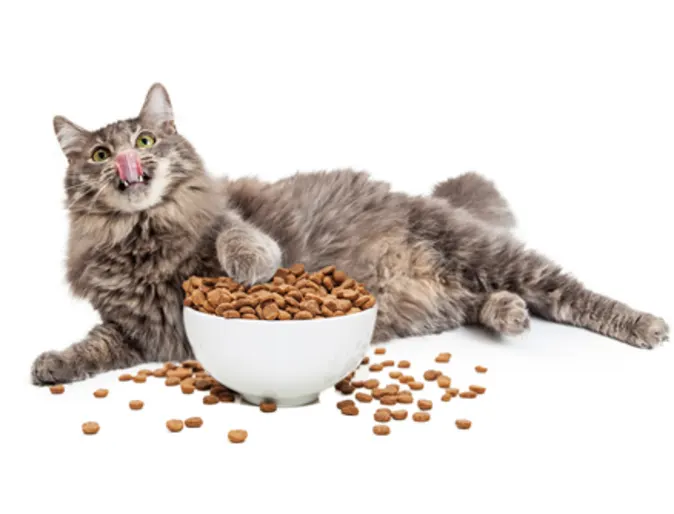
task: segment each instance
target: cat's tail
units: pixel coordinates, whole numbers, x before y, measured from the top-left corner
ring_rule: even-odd
[[[492,182],[475,172],[467,172],[457,177],[449,179],[437,184],[433,190],[433,196],[447,199],[454,206],[463,208],[479,219],[491,225],[505,229],[513,229],[516,224],[516,219],[504,197],[500,194]]]

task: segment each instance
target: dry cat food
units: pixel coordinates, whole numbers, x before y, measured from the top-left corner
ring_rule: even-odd
[[[404,420],[407,418],[408,414],[407,410],[402,409],[400,410],[392,411],[391,415],[394,420],[398,420],[399,421]]]
[[[459,394],[459,396],[462,398],[471,399],[476,398],[477,395],[478,394],[473,391],[464,391]]]
[[[182,420],[174,419],[170,420],[166,422],[166,426],[170,432],[179,432],[183,429],[183,425],[184,425]]]
[[[386,348],[380,347],[376,348],[375,347],[374,354],[378,355],[382,355],[386,353]]]
[[[211,394],[209,394],[203,397],[203,404],[208,405],[214,405],[220,402],[219,398]]]
[[[185,293],[184,305],[200,312],[232,319],[267,320],[306,320],[327,318],[358,313],[371,308],[375,305],[375,298],[367,290],[364,285],[332,266],[328,266],[318,271],[308,273],[302,264],[296,264],[288,268],[279,268],[270,282],[247,287],[228,277],[204,277],[192,276],[183,282],[182,287]]]
[[[272,413],[276,411],[277,410],[277,406],[275,403],[271,402],[265,402],[260,404],[259,408],[260,408],[261,412],[268,413]]]
[[[99,432],[100,427],[98,423],[94,422],[86,422],[82,424],[82,430],[84,434],[89,435],[93,435]]]
[[[344,415],[349,416],[355,416],[359,414],[359,409],[354,405],[348,405],[341,409],[341,413]]]
[[[484,393],[486,390],[486,388],[482,386],[476,385],[470,385],[469,387],[470,391],[472,391],[478,394],[484,394]]]
[[[184,423],[186,427],[191,428],[198,428],[202,426],[203,422],[202,418],[198,417],[191,417],[186,419]]]
[[[369,371],[374,372],[379,372],[383,370],[383,365],[378,363],[374,363],[376,364],[372,364],[369,368]]]
[[[450,387],[451,385],[451,378],[450,378],[446,376],[441,376],[437,378],[437,383],[439,387],[445,389]]]
[[[94,391],[93,395],[97,398],[103,398],[107,397],[108,393],[108,390],[106,389],[99,389],[95,391]]]
[[[135,410],[139,410],[143,408],[144,404],[145,403],[140,400],[133,400],[129,402],[129,405],[130,409]]]
[[[441,353],[436,356],[435,361],[435,362],[440,363],[448,363],[451,358],[451,353],[445,352],[446,353]]]
[[[247,431],[239,429],[229,431],[228,436],[229,441],[236,444],[243,443],[247,439],[248,435]]]
[[[350,400],[344,400],[337,403],[336,405],[339,410],[341,410],[346,407],[355,405],[355,403],[354,401],[349,399]]]
[[[469,420],[463,419],[457,419],[455,423],[456,423],[456,426],[460,429],[469,429],[473,423]]]
[[[398,364],[398,368],[407,369],[405,368],[410,368],[411,364],[409,361],[405,360],[401,360]]]
[[[123,382],[130,381],[134,378],[133,377],[131,374],[125,373],[127,374],[123,374],[118,377],[118,380]]]
[[[386,422],[390,421],[392,414],[391,410],[385,409],[378,409],[374,414],[374,420],[380,423]]]
[[[372,402],[373,398],[372,396],[366,393],[360,392],[355,394],[355,398],[359,401],[364,403],[368,403]]]
[[[52,386],[49,389],[52,394],[62,394],[65,390],[65,389],[64,385],[60,384]]]
[[[145,383],[147,379],[147,375],[143,374],[137,374],[137,375],[133,377],[133,381],[137,383]]]
[[[486,373],[488,369],[486,367],[480,366],[479,365],[475,367],[475,371],[479,373]]]
[[[416,422],[428,422],[430,419],[430,414],[427,412],[417,412],[413,414],[413,420]]]
[[[386,425],[375,425],[373,428],[373,433],[376,435],[380,436],[384,436],[390,434],[390,427]]]
[[[433,405],[431,400],[420,399],[417,403],[418,408],[424,411],[431,410]]]

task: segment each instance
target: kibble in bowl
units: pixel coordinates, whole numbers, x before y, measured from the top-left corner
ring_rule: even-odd
[[[256,405],[272,401],[279,407],[299,406],[314,402],[322,391],[333,386],[357,367],[368,352],[375,326],[377,311],[375,299],[362,284],[331,266],[314,272],[307,272],[301,264],[278,270],[272,281],[247,288],[224,277],[190,277],[183,285],[185,296],[184,320],[186,333],[196,357],[210,374],[227,387],[240,393],[245,400]]]

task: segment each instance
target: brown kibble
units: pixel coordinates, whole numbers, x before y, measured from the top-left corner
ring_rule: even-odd
[[[447,352],[443,353],[441,353],[435,358],[435,362],[440,363],[448,363],[451,358],[451,354]]]
[[[355,388],[360,388],[364,387],[364,381],[360,380],[353,380],[355,381],[351,381],[351,385]]]
[[[346,273],[340,270],[335,270],[332,275],[333,276],[333,280],[338,284],[340,284],[344,282],[347,278],[347,277]]]
[[[330,275],[334,273],[336,269],[336,266],[332,265],[330,265],[321,269],[320,272],[321,273],[324,275]]]
[[[177,366],[175,363],[171,362],[167,362],[162,366],[167,370],[172,370],[177,368]]]
[[[391,415],[394,420],[404,420],[407,418],[408,414],[407,410],[401,409],[402,410],[397,410],[392,412]]]
[[[164,368],[157,368],[159,369],[155,369],[152,373],[153,376],[157,378],[161,378],[166,376],[168,370]]]
[[[301,309],[310,313],[313,315],[321,315],[321,309],[319,306],[317,301],[313,300],[306,300],[300,303],[300,309]]]
[[[469,420],[463,419],[457,419],[455,423],[456,423],[456,426],[460,429],[469,429],[473,423]]]
[[[448,393],[453,397],[454,397],[458,396],[459,392],[458,388],[449,388],[448,390],[447,388],[447,393]]]
[[[409,375],[404,375],[399,378],[399,382],[403,384],[408,384],[415,381],[414,377]]]
[[[203,397],[203,404],[208,405],[214,405],[220,402],[220,400],[216,396],[209,394]]]
[[[375,379],[369,379],[364,382],[364,387],[372,390],[378,387],[380,384],[379,380]]]
[[[243,430],[231,430],[228,434],[228,438],[231,443],[237,444],[242,443],[247,439],[248,435],[247,431]]]
[[[393,379],[398,379],[402,376],[402,372],[398,371],[393,371],[389,372],[389,377]]]
[[[375,347],[374,353],[378,355],[382,355],[386,353],[386,348],[380,347],[376,348]]]
[[[202,418],[198,417],[191,417],[186,419],[184,423],[186,427],[191,428],[198,428],[202,426],[203,422]]]
[[[304,264],[298,263],[296,263],[289,267],[289,272],[298,277],[301,275],[305,272],[305,268]]]
[[[329,291],[331,291],[335,286],[334,279],[328,276],[325,276],[322,281],[323,286]]]
[[[127,373],[119,376],[118,379],[119,381],[124,382],[130,381],[133,379],[133,375]]]
[[[390,427],[385,425],[375,425],[373,428],[373,433],[378,436],[385,436],[390,434]]]
[[[409,361],[405,360],[401,360],[398,364],[398,368],[403,368],[401,369],[410,368],[411,364]]]
[[[374,420],[381,423],[382,422],[386,422],[390,421],[392,414],[390,411],[377,410],[374,414]]]
[[[347,399],[349,400],[343,400],[337,403],[336,405],[339,410],[343,409],[344,407],[351,406],[355,405],[355,402],[353,400]]]
[[[393,394],[394,395],[385,395],[381,397],[380,403],[383,405],[396,405],[397,403],[397,395]]]
[[[145,383],[147,380],[147,376],[143,374],[139,374],[133,377],[133,381],[136,383]]]
[[[476,385],[470,385],[469,388],[469,390],[478,394],[484,394],[486,390],[486,388],[482,386]]]
[[[181,383],[180,379],[178,377],[172,376],[174,377],[170,377],[166,378],[165,383],[166,386],[175,386]]]
[[[194,385],[190,383],[185,381],[180,384],[182,393],[185,394],[193,394],[195,390],[196,389]]]
[[[447,402],[451,400],[452,396],[450,393],[444,393],[441,399],[443,402]]]
[[[408,387],[412,390],[421,390],[424,388],[424,384],[421,382],[413,381],[408,383]]]
[[[276,403],[267,401],[269,402],[264,402],[259,405],[259,408],[261,412],[268,413],[272,413],[276,411],[277,407]]]
[[[345,415],[350,416],[354,416],[359,414],[359,409],[354,405],[350,405],[341,409],[342,414]]]
[[[360,308],[364,310],[368,309],[374,306],[376,302],[374,297],[371,295],[364,295],[356,299],[354,303],[355,306]]]
[[[129,402],[129,406],[131,410],[139,410],[143,408],[144,404],[144,402],[140,400],[132,400]]]
[[[229,392],[227,393],[223,393],[218,395],[217,397],[219,401],[219,402],[226,403],[231,403],[235,402],[235,397],[233,393]]]
[[[404,394],[402,393],[397,395],[397,403],[404,404],[410,404],[414,402],[413,398],[411,394]]]
[[[215,314],[219,316],[224,316],[225,312],[232,311],[234,310],[234,306],[233,303],[226,302],[228,303],[223,303],[217,306],[215,310]]]
[[[364,403],[368,403],[372,402],[373,398],[372,396],[366,393],[360,392],[355,394],[355,398],[359,401]]]
[[[430,420],[430,413],[426,412],[416,412],[415,414],[414,412],[412,419],[416,422],[426,422]]]
[[[472,391],[463,391],[465,392],[461,392],[459,395],[461,398],[472,399],[477,397],[477,393],[476,393]]]
[[[99,389],[95,391],[94,391],[93,395],[97,398],[103,398],[107,397],[108,393],[108,390],[106,389]]]
[[[100,427],[98,423],[96,422],[86,422],[82,424],[82,430],[84,434],[89,435],[93,435],[99,432]]]
[[[173,419],[166,422],[166,426],[170,432],[180,432],[183,428],[184,425],[182,420],[174,419]]]
[[[371,365],[370,364],[369,371],[374,372],[379,372],[383,370],[383,366],[380,364],[376,363]]]
[[[427,370],[424,374],[423,376],[426,381],[435,381],[440,375],[441,377],[441,372],[436,370]]]
[[[201,391],[205,391],[210,389],[213,385],[212,381],[207,379],[199,379],[195,382],[194,386],[197,390]]]
[[[50,387],[49,389],[52,394],[62,394],[65,390],[65,389],[64,385],[60,384],[58,384]]]
[[[366,358],[365,356],[361,362],[361,365],[366,365],[368,364],[370,360],[368,356],[366,356]]]
[[[206,296],[201,290],[194,290],[191,295],[191,299],[194,304],[198,306],[202,305],[207,301]]]
[[[475,369],[476,372],[481,373],[486,373],[488,369],[488,368],[481,366],[476,366]]]
[[[417,403],[418,408],[425,411],[430,410],[431,410],[433,405],[431,400],[420,399]]]
[[[177,368],[172,370],[168,370],[166,376],[169,378],[177,378],[180,380],[190,377],[192,373],[191,369],[180,367],[182,368]]]
[[[289,313],[283,310],[282,310],[280,311],[279,312],[278,319],[281,320],[288,320],[292,319],[292,315]]]
[[[381,365],[384,367],[390,367],[394,366],[394,361],[392,360],[386,360],[381,363]]]
[[[301,310],[295,314],[293,318],[297,320],[306,320],[313,319],[313,315],[309,311],[303,310]]]
[[[450,378],[446,376],[441,376],[437,378],[437,383],[440,388],[449,388],[451,385],[451,378]]]

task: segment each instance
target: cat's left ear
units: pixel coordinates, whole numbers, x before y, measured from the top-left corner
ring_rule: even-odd
[[[160,128],[169,133],[176,133],[173,111],[169,96],[164,86],[158,83],[152,85],[147,94],[142,108],[139,117],[149,124],[154,127]]]

